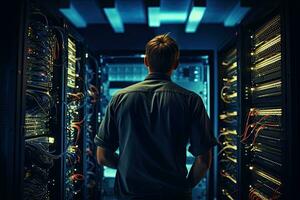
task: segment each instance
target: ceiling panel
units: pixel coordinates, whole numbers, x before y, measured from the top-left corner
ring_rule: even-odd
[[[116,0],[117,7],[120,13],[122,19],[125,24],[147,24],[147,16],[146,9],[144,4],[144,0]],[[162,24],[186,23],[185,22],[188,15],[192,0],[161,0],[161,10],[164,16],[170,19],[166,21],[162,20]],[[223,23],[233,7],[237,4],[238,0],[207,0],[207,8],[201,23],[212,24],[219,23]],[[76,8],[88,24],[99,24],[108,23],[103,11],[101,11],[96,2],[100,0],[71,0]]]
[[[118,8],[122,19],[124,23],[131,24],[145,24],[147,20],[147,18],[145,12],[146,12],[143,0],[117,0],[117,8]]]
[[[104,14],[99,8],[95,0],[72,0],[72,4],[73,3],[75,7],[88,24],[107,23],[107,21]]]
[[[204,16],[202,20],[202,23],[213,23],[211,24],[218,23],[223,23],[226,18],[230,12],[233,7],[235,6],[238,1],[239,0],[208,0],[207,3],[207,8]]]

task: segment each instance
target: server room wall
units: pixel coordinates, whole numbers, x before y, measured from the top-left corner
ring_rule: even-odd
[[[9,0],[0,14],[4,20],[1,40],[0,79],[0,127],[2,137],[0,141],[0,175],[2,183],[0,189],[0,198],[5,200],[36,199],[56,200],[61,199],[101,199],[110,200],[114,180],[104,178],[115,173],[97,164],[95,153],[96,148],[92,141],[97,131],[110,95],[122,86],[109,90],[109,82],[118,82],[117,73],[121,65],[128,67],[133,66],[137,76],[126,76],[124,70],[119,82],[130,82],[140,81],[147,72],[143,65],[142,53],[148,40],[161,33],[169,33],[177,41],[182,52],[190,52],[190,57],[197,55],[203,58],[192,63],[184,64],[185,69],[191,66],[187,77],[183,77],[186,88],[195,89],[203,98],[207,98],[207,93],[202,93],[210,88],[210,98],[215,100],[210,106],[214,132],[220,143],[214,150],[213,164],[206,178],[194,189],[193,200],[228,199],[232,200],[273,199],[296,199],[299,176],[298,148],[299,136],[298,116],[299,110],[299,79],[296,75],[299,71],[299,58],[298,53],[299,31],[298,26],[299,8],[288,1],[256,0],[236,0],[224,1],[208,0],[207,17],[195,33],[186,33],[184,24],[163,24],[158,28],[149,28],[146,18],[144,24],[125,23],[125,33],[115,33],[104,14],[103,8],[98,7],[91,9],[88,5],[97,5],[96,1],[62,0],[48,2],[37,0]],[[207,23],[208,17],[226,15],[233,9],[236,2],[252,7],[250,11],[236,27],[225,27],[223,23]],[[71,2],[89,23],[85,28],[77,28],[58,8],[69,8]],[[201,87],[195,86],[197,77],[190,75],[200,71],[207,75],[201,81]],[[122,54],[129,57],[125,65],[122,61],[115,63]],[[180,74],[188,74],[179,70],[175,75],[175,82],[182,78]],[[112,66],[107,56],[116,56]],[[218,4],[219,13],[209,11]],[[129,1],[115,0],[124,4],[129,5]],[[134,59],[135,53],[139,53],[139,60]],[[193,160],[188,158],[189,166]],[[167,0],[161,0],[165,6]],[[183,4],[191,0],[182,0]]]

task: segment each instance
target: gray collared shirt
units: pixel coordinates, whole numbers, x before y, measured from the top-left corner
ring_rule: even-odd
[[[116,192],[122,197],[131,198],[154,198],[162,193],[178,193],[190,191],[187,180],[186,157],[186,146],[190,144],[188,150],[195,156],[206,153],[216,142],[212,132],[210,121],[200,96],[179,86],[171,81],[169,76],[162,74],[154,73],[147,76],[145,80],[141,82],[121,90],[114,95],[109,104],[104,118],[100,126],[99,131],[94,140],[96,145],[115,152],[119,148],[120,156],[115,183]]]

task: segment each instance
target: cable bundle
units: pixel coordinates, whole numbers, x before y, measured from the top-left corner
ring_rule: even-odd
[[[60,157],[49,152],[50,146],[54,141],[54,139],[51,135],[51,119],[53,115],[52,110],[55,104],[53,98],[54,92],[52,91],[53,87],[53,71],[54,63],[58,57],[58,42],[55,34],[49,25],[47,17],[38,10],[33,8],[30,16],[25,43],[25,59],[24,63],[26,84],[26,98],[24,126],[25,138],[25,159],[24,194],[24,199],[32,200],[39,199],[50,199],[49,187],[51,180],[49,170],[54,166],[54,160]]]
[[[26,58],[25,62],[26,72],[26,103],[25,126],[25,136],[28,137],[49,134],[49,128],[50,110],[53,104],[51,95],[53,71],[53,63],[57,56],[57,40],[54,33],[51,30],[48,25],[48,21],[46,17],[41,21],[38,17],[36,20],[33,16],[38,15],[44,16],[40,13],[33,13],[32,19],[29,23],[26,46]]]
[[[49,169],[54,165],[54,159],[58,159],[60,157],[52,154],[46,150],[47,147],[40,143],[36,143],[26,142],[25,145],[25,166],[24,189],[24,200],[44,200],[49,199],[49,192],[48,188],[49,180]]]

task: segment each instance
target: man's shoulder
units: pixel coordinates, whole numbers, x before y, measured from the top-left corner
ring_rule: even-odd
[[[121,89],[116,92],[115,95],[116,96],[124,94],[131,92],[138,92],[145,91],[143,83],[143,81],[141,82],[139,82],[129,86]]]
[[[140,82],[136,83],[127,87],[121,89],[117,91],[113,94],[112,99],[116,100],[121,98],[125,95],[132,94],[140,92],[144,92],[146,91],[143,87],[143,82]]]
[[[192,96],[196,95],[197,97],[197,94],[196,93],[185,88],[179,85],[174,82],[170,82],[170,83],[171,84],[167,85],[166,90],[176,92],[174,93],[184,94],[182,95]]]
[[[180,95],[187,96],[194,98],[199,98],[199,95],[194,92],[187,89],[171,81],[170,82],[166,82],[158,87],[156,87],[144,81],[134,84],[129,86],[125,88],[121,89],[114,94],[113,97],[116,98],[123,96],[126,94],[131,94],[143,92],[150,92],[148,91],[157,92],[171,92],[176,93]]]

